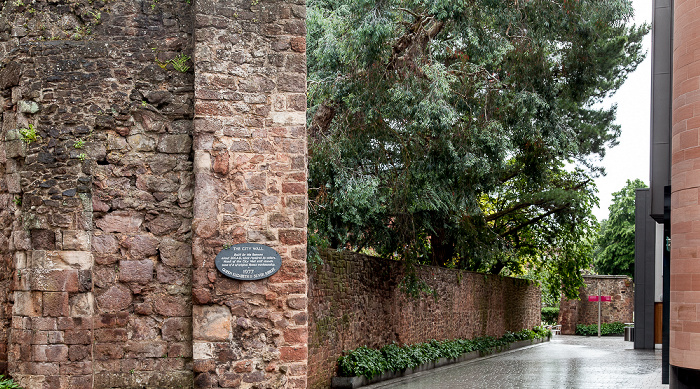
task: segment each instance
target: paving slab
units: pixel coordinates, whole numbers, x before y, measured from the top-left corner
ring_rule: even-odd
[[[624,389],[660,389],[670,387],[661,383],[661,350],[633,350],[633,342],[625,342],[622,337],[588,337],[557,335],[548,342],[472,361],[465,362],[365,387],[371,389],[443,389],[486,388],[548,388],[599,389],[605,388]]]

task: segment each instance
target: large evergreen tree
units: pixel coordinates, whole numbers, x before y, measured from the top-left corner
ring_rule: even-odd
[[[643,181],[637,179],[633,181],[627,180],[625,186],[620,191],[613,193],[613,201],[609,208],[609,218],[602,221],[596,242],[594,267],[599,274],[616,275],[627,275],[634,278],[635,232],[635,193],[636,189],[648,187]]]
[[[628,25],[633,10],[627,0],[308,0],[308,38],[310,161],[310,231],[335,247],[372,248],[381,254],[406,260],[494,273],[519,273],[523,267],[546,267],[573,292],[580,282],[579,268],[587,264],[591,247],[582,243],[594,221],[589,211],[597,201],[592,177],[602,171],[594,163],[616,139],[615,107],[607,109],[594,105],[616,90],[642,59],[641,40],[649,27]]]

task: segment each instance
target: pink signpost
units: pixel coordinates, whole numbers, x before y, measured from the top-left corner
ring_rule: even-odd
[[[590,296],[588,296],[588,301],[591,302],[598,302],[598,337],[602,336],[601,335],[601,302],[611,302],[612,300],[612,296],[605,296],[601,295],[600,290],[599,288],[598,293],[598,295]]]

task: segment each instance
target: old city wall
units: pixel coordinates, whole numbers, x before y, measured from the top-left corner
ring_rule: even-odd
[[[575,334],[576,324],[598,324],[598,303],[589,301],[587,297],[597,295],[599,288],[603,296],[611,296],[612,302],[601,302],[601,322],[606,323],[618,322],[629,323],[633,322],[634,302],[634,284],[631,278],[626,276],[591,275],[593,276],[584,276],[585,285],[579,291],[579,300],[570,300],[562,298],[560,306],[559,322],[562,334]]]
[[[9,372],[24,388],[305,387],[307,348],[305,245],[306,229],[305,53],[304,3],[269,0],[232,2],[175,0],[109,1],[77,0],[7,1],[0,12],[0,230],[0,369]],[[283,269],[269,279],[245,283],[225,278],[213,267],[213,258],[224,246],[244,242],[264,243],[282,255]]]
[[[501,336],[507,331],[515,331],[540,325],[541,294],[538,286],[526,280],[434,267],[419,267],[416,272],[436,294],[426,295],[419,299],[409,297],[402,291],[400,283],[404,276],[402,264],[349,252],[326,251],[322,253],[323,264],[309,270],[309,388],[329,388],[331,378],[336,372],[336,361],[343,351],[363,346],[378,348],[390,343],[409,344],[435,339],[439,340],[485,336]]]

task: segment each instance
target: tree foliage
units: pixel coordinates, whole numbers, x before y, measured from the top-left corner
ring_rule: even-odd
[[[648,187],[643,181],[636,179],[633,181],[627,180],[625,185],[620,191],[613,193],[613,199],[609,209],[609,218],[601,222],[599,232],[596,241],[594,269],[600,274],[634,276],[635,234],[635,193],[636,189]]]
[[[593,105],[616,90],[642,59],[641,40],[649,27],[628,25],[633,10],[627,0],[308,0],[308,34],[310,165],[310,231],[335,247],[372,248],[382,255],[417,262],[497,273],[520,274],[524,267],[551,268],[555,283],[570,285],[572,293],[581,281],[578,270],[589,262],[590,246],[579,244],[594,224],[590,211],[597,202],[592,177],[602,171],[594,163],[616,140],[615,107],[607,109]]]

